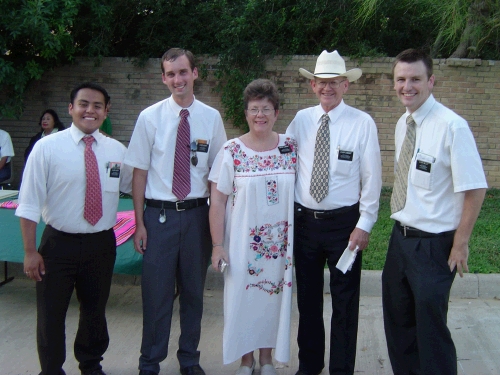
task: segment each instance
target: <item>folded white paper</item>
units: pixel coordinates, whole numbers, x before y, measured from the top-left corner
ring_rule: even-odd
[[[357,245],[355,249],[351,251],[349,248],[350,243],[346,249],[345,249],[336,266],[336,268],[343,272],[345,274],[348,270],[350,271],[355,260],[359,248]]]

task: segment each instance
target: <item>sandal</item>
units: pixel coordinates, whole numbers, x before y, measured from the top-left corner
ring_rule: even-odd
[[[254,360],[251,367],[245,366],[240,366],[235,375],[252,375],[254,371],[256,362]]]
[[[263,375],[277,375],[277,373],[274,366],[271,364],[267,364],[260,367],[260,374]]]

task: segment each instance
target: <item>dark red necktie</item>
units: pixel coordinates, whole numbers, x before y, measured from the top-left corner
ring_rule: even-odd
[[[181,119],[178,129],[175,152],[173,176],[172,191],[179,200],[183,200],[191,191],[190,169],[190,128],[188,120],[189,112],[185,108],[180,111]]]
[[[102,196],[100,179],[97,161],[95,154],[92,149],[92,145],[95,140],[93,136],[87,136],[82,139],[86,145],[84,154],[86,174],[86,188],[84,212],[84,217],[91,225],[95,226],[102,216]]]

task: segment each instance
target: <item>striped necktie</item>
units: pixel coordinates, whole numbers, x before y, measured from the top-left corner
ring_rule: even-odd
[[[403,209],[406,203],[409,169],[414,152],[416,135],[416,124],[411,115],[409,115],[406,120],[407,126],[406,134],[400,153],[398,161],[393,190],[391,198],[391,213],[397,212]]]
[[[172,191],[179,200],[183,200],[191,191],[190,169],[190,126],[188,121],[189,111],[183,108],[180,113],[181,117],[178,129],[177,136],[174,160],[173,180],[172,185]]]

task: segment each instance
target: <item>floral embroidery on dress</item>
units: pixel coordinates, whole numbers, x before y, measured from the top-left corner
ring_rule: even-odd
[[[288,231],[290,226],[286,220],[285,221],[281,221],[273,225],[271,224],[265,224],[259,227],[250,228],[249,236],[253,238],[250,242],[250,249],[256,253],[255,260],[259,260],[260,258],[264,258],[268,260],[286,256],[288,244]]]
[[[260,273],[264,271],[264,269],[262,268],[258,268],[253,266],[252,263],[248,262],[248,267],[247,265],[248,273],[249,275],[254,276],[259,276]]]
[[[258,288],[258,289],[266,292],[271,295],[276,294],[276,295],[282,292],[285,286],[290,287],[292,286],[292,282],[285,282],[283,278],[277,284],[274,282],[267,280],[263,280],[256,283],[251,283],[246,286],[247,290],[252,287]]]
[[[267,205],[269,206],[274,205],[279,203],[278,185],[277,176],[266,176],[266,189]]]
[[[296,141],[288,136],[284,142],[291,150],[291,152],[282,154],[275,154],[261,153],[251,156],[247,155],[246,152],[242,150],[240,144],[234,141],[225,146],[225,150],[228,150],[232,155],[235,173],[263,172],[273,170],[283,171],[296,169],[297,151]]]
[[[286,257],[285,266],[285,271],[289,269],[288,268],[293,266],[292,260],[293,259],[289,256]]]

